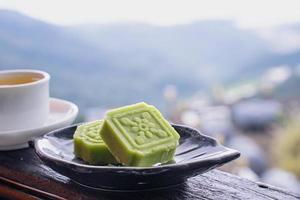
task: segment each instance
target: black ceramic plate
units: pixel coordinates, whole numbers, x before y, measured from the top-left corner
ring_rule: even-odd
[[[240,153],[238,151],[221,146],[216,140],[201,134],[196,130],[185,126],[173,125],[181,137],[179,146],[177,148],[173,164],[168,164],[151,167],[135,167],[109,166],[94,166],[86,164],[80,160],[75,158],[73,152],[73,143],[72,138],[77,125],[74,125],[69,127],[54,131],[40,138],[34,139],[34,146],[37,154],[46,164],[59,173],[68,177],[77,183],[94,188],[114,190],[140,190],[145,189],[167,187],[181,183],[188,178],[215,168],[239,157]]]

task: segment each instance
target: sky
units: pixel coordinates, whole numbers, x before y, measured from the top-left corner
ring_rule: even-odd
[[[72,25],[88,23],[89,24],[99,24],[115,22],[141,22],[164,26],[170,26],[180,24],[190,23],[197,20],[214,19],[234,20],[241,28],[262,28],[280,25],[290,23],[300,22],[300,1],[298,0],[201,0],[121,0],[25,0],[0,0],[0,9],[7,9],[16,10],[33,17],[56,24],[65,25]]]

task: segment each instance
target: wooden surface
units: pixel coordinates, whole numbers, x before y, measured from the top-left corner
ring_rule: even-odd
[[[68,178],[57,173],[46,166],[38,159],[32,148],[28,149],[14,151],[0,152],[0,199],[5,199],[9,198],[14,199],[70,199],[74,200],[79,199],[109,199],[118,200],[123,198],[136,200],[145,199],[151,199],[155,200],[162,199],[187,200],[200,199],[274,199],[280,199],[287,200],[300,199],[300,195],[264,184],[257,183],[226,173],[216,170],[195,177],[190,179],[185,183],[176,187],[161,190],[137,192],[127,192],[97,191],[84,188],[73,182]]]

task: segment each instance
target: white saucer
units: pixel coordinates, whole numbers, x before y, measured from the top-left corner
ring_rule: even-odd
[[[0,150],[12,150],[24,148],[28,147],[28,141],[35,137],[40,136],[49,132],[53,130],[67,126],[73,123],[78,113],[78,107],[74,104],[68,101],[58,99],[54,98],[50,98],[50,112],[49,117],[46,123],[41,127],[33,128],[35,129],[19,130],[0,132]]]

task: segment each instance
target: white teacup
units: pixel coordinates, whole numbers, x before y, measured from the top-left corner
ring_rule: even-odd
[[[0,132],[6,131],[21,130],[35,128],[43,126],[47,120],[49,112],[49,85],[50,75],[46,72],[35,70],[26,70],[21,69],[19,70],[8,70],[0,71]]]

